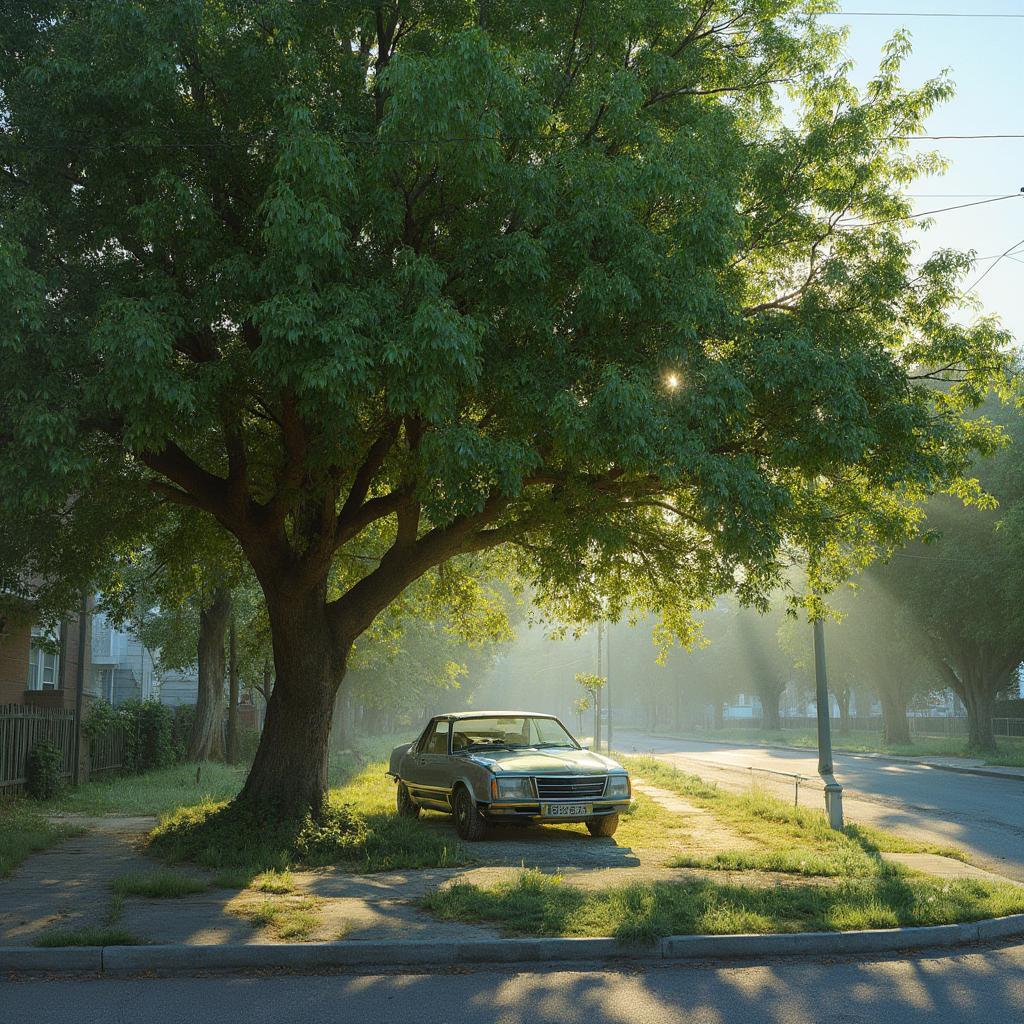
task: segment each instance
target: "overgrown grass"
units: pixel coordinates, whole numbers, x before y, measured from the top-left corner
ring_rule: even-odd
[[[290,871],[282,871],[268,870],[256,876],[248,887],[260,892],[272,894],[286,894],[295,891],[295,884]]]
[[[833,749],[854,753],[879,753],[911,757],[979,757],[968,751],[966,737],[917,737],[909,744],[887,744],[879,736],[833,733]],[[744,728],[726,728],[718,730],[680,730],[669,734],[677,738],[740,743],[761,746],[784,746],[817,749],[817,738],[814,734],[788,730],[766,731]],[[1024,767],[1024,740],[1000,736],[997,740],[998,753],[983,756],[986,763],[999,766]]]
[[[248,920],[254,927],[268,930],[273,937],[285,941],[307,941],[312,935],[321,922],[320,901],[313,897],[304,896],[285,899],[267,898],[255,901],[240,897],[227,906],[231,912]]]
[[[111,888],[115,895],[120,897],[133,896],[162,899],[182,897],[205,891],[208,887],[206,882],[193,876],[167,870],[145,872],[134,872],[114,879],[111,884]]]
[[[184,764],[139,775],[126,775],[67,789],[44,806],[48,812],[69,813],[96,816],[110,814],[147,816],[165,814],[183,805],[228,800],[238,792],[244,779],[244,768],[211,762],[200,764]]]
[[[966,859],[964,852],[952,848],[913,842],[864,825],[848,825],[841,833],[832,829],[821,811],[796,807],[755,790],[748,794],[732,794],[654,758],[628,757],[622,759],[631,772],[658,786],[678,794],[709,811],[738,834],[758,845],[755,849],[724,850],[708,857],[680,853],[669,860],[670,866],[725,870],[755,870],[812,876],[863,878],[880,876],[889,869],[879,856],[883,852],[925,852]]]
[[[151,851],[171,862],[190,861],[215,869],[245,869],[256,872],[333,864],[354,872],[450,866],[468,863],[466,852],[452,833],[436,831],[421,821],[399,817],[394,811],[394,784],[385,774],[384,762],[368,765],[345,785],[331,790],[328,811],[323,821],[302,820],[271,825],[223,803],[207,802],[167,814],[150,836]]]
[[[79,930],[59,929],[44,932],[33,940],[33,945],[37,947],[52,948],[74,946],[107,946],[140,945],[144,943],[138,937],[124,930],[111,928],[96,928]]]
[[[31,854],[42,851],[71,836],[81,834],[83,830],[79,828],[52,824],[34,808],[21,799],[0,800],[0,878],[5,878]]]
[[[612,936],[626,943],[650,943],[665,935],[830,931],[943,924],[1024,912],[1024,887],[972,881],[942,881],[893,871],[876,878],[851,880],[831,885],[796,884],[764,887],[724,883],[704,878],[662,883],[638,882],[597,891],[575,887],[560,878],[529,870],[512,879],[487,887],[465,884],[454,885],[425,896],[421,906],[442,920],[493,925],[510,935],[555,936]]]

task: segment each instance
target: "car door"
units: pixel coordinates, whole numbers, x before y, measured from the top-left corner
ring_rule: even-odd
[[[439,809],[448,809],[451,788],[450,775],[450,721],[436,718],[425,732],[416,749],[409,757],[410,769],[407,780],[410,791],[417,803]]]

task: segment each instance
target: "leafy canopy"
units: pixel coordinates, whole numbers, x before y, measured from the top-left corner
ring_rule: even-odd
[[[21,528],[0,546],[0,565],[78,584],[112,548],[141,543],[164,501],[208,517],[237,540],[269,598],[318,593],[344,646],[415,579],[448,558],[512,543],[512,565],[560,615],[577,620],[634,606],[665,611],[668,630],[689,636],[688,609],[733,586],[756,602],[778,582],[787,544],[812,551],[812,578],[822,585],[913,531],[913,500],[932,488],[957,487],[973,450],[993,444],[987,425],[960,419],[1002,369],[1004,336],[989,320],[953,320],[967,256],[942,252],[919,266],[902,234],[908,182],[938,165],[905,143],[951,88],[943,78],[904,91],[897,77],[908,43],[897,35],[865,91],[852,87],[841,59],[842,33],[816,21],[822,0],[386,0],[74,0],[10,0],[0,39],[0,516]],[[921,386],[937,374],[951,385],[940,391]]]

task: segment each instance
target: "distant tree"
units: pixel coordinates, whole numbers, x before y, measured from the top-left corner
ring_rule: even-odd
[[[986,431],[960,419],[1002,369],[1005,336],[986,320],[962,327],[958,281],[970,259],[944,251],[918,266],[900,231],[912,209],[906,188],[936,163],[907,143],[951,87],[942,79],[905,92],[897,79],[907,39],[894,39],[874,80],[858,92],[840,60],[842,31],[816,21],[811,0],[488,3],[450,2],[111,0],[5,4],[0,62],[0,518],[18,537],[0,543],[0,573],[42,577],[41,602],[80,592],[112,549],[143,540],[161,502],[198,513],[235,542],[265,594],[276,669],[263,737],[238,804],[265,815],[292,817],[324,808],[330,715],[358,639],[417,578],[455,557],[509,544],[540,598],[569,621],[617,615],[631,604],[685,634],[691,611],[738,582],[744,600],[758,601],[778,582],[785,543],[816,552],[812,572],[820,588],[912,531],[916,496],[954,484]],[[942,393],[919,386],[938,374],[956,382]]]
[[[970,749],[987,754],[997,749],[991,721],[997,696],[1014,691],[1019,667],[1024,659],[1024,417],[1014,409],[990,404],[985,411],[1002,421],[1014,443],[975,467],[982,485],[999,501],[999,508],[965,508],[953,498],[938,495],[927,502],[924,538],[870,574],[892,599],[906,608],[905,631],[910,642],[920,638],[927,643],[943,682],[953,689],[967,708]]]

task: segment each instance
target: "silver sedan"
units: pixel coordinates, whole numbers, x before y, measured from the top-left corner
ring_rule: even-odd
[[[473,712],[441,715],[432,718],[417,740],[392,751],[388,773],[396,780],[398,812],[415,817],[424,808],[452,813],[459,836],[471,841],[483,838],[487,824],[526,824],[542,822],[584,822],[593,836],[613,836],[622,811],[628,808],[631,796],[628,772],[614,760],[582,747],[555,716],[529,712]]]

